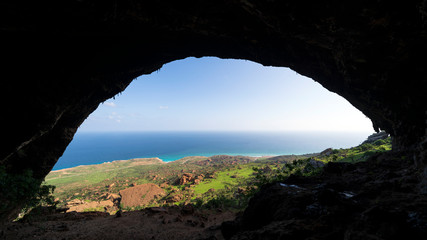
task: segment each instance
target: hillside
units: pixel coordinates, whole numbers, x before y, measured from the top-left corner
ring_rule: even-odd
[[[78,208],[82,211],[97,210],[103,209],[105,205],[114,206],[112,196],[120,196],[125,189],[135,189],[145,184],[155,184],[163,189],[168,197],[153,205],[162,205],[166,203],[179,204],[187,202],[209,191],[216,190],[221,190],[231,186],[241,185],[254,172],[252,168],[261,164],[257,162],[260,158],[251,157],[218,155],[210,157],[202,157],[198,156],[188,157],[172,162],[166,163],[158,159],[136,159],[93,165],[83,166],[51,172],[46,179],[46,184],[56,186],[55,196],[60,202],[60,206],[81,205],[86,202],[87,209]],[[120,208],[129,210],[129,206],[116,204],[109,212],[113,213]],[[102,202],[104,205],[90,204],[92,202]],[[142,206],[132,206],[133,209],[143,207]],[[239,175],[239,181],[234,177]],[[77,209],[72,206],[72,210]]]
[[[363,161],[373,154],[391,149],[390,139],[365,144],[349,149],[327,149],[320,153],[300,155],[288,155],[268,157],[255,157],[218,155],[209,157],[197,156],[186,157],[176,161],[166,163],[157,158],[123,160],[94,165],[81,166],[51,172],[46,178],[45,184],[56,186],[54,194],[59,206],[70,211],[100,211],[115,214],[118,210],[126,211],[150,207],[192,204],[196,206],[213,207],[218,206],[240,210],[247,206],[248,201],[261,185],[273,181],[283,179],[292,174],[310,175],[315,173],[328,162],[356,162]]]

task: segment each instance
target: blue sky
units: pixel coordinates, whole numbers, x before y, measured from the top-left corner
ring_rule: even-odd
[[[328,91],[316,82],[287,68],[266,67],[253,62],[242,60],[222,59],[211,57],[203,58],[189,58],[169,63],[150,75],[144,75],[134,80],[124,92],[99,105],[98,109],[88,117],[79,129],[80,132],[106,131],[328,131],[373,132],[371,121],[344,99],[336,94]]]

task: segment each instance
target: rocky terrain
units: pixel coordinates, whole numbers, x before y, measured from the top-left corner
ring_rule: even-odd
[[[374,140],[349,149],[327,149],[318,154],[310,154],[303,156],[280,156],[255,159],[239,156],[190,157],[171,163],[135,164],[133,160],[114,163],[118,170],[137,171],[142,179],[146,170],[151,171],[144,179],[150,183],[134,184],[131,180],[135,180],[133,176],[114,175],[114,171],[109,171],[109,178],[99,183],[89,183],[76,189],[60,187],[63,191],[70,191],[71,198],[61,192],[66,208],[49,209],[44,207],[42,212],[31,212],[18,222],[8,223],[0,227],[0,239],[222,239],[384,239],[424,239],[427,233],[427,196],[419,193],[419,173],[411,158],[404,154],[390,151],[390,139],[377,133]],[[79,173],[76,169],[64,171],[82,179],[90,175],[84,167],[78,167]],[[100,195],[88,195],[82,194],[89,189],[98,189],[99,184],[106,190]],[[161,172],[172,173],[176,167],[188,169],[170,178]],[[96,169],[111,169],[111,164],[99,164]],[[51,179],[61,182],[57,175],[53,174]],[[210,174],[202,174],[206,169]]]
[[[61,206],[66,207],[71,211],[75,210],[84,211],[96,210],[101,211],[105,208],[112,214],[121,206],[126,209],[133,209],[137,207],[181,203],[192,200],[196,194],[201,195],[210,189],[219,190],[225,188],[225,183],[230,187],[241,184],[246,181],[246,177],[253,173],[252,166],[264,164],[255,161],[265,158],[218,155],[209,157],[187,157],[173,162],[165,163],[159,160],[145,159],[135,159],[124,161],[116,161],[96,165],[80,166],[73,168],[54,171],[47,176],[46,184],[56,185],[55,198],[59,201]],[[283,157],[282,162],[303,158],[309,155]],[[239,179],[231,178],[237,174],[243,174]],[[218,179],[218,172],[221,176]]]
[[[354,164],[344,163],[330,163],[325,166],[321,175],[314,177],[290,177],[283,182],[266,185],[253,197],[243,215],[232,221],[222,224],[222,231],[226,239],[353,239],[424,239],[427,235],[427,196],[414,193],[418,187],[417,169],[413,164],[413,160],[399,154],[388,153],[373,156],[367,161]]]

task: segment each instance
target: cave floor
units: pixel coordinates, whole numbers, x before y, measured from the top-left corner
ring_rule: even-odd
[[[183,212],[179,207],[171,207],[169,208],[150,208],[139,211],[123,212],[120,217],[99,212],[87,212],[79,213],[75,212],[67,213],[58,213],[40,217],[29,221],[9,223],[0,228],[0,239],[169,239],[173,240],[196,239],[223,239],[220,229],[221,223],[228,220],[232,220],[236,217],[234,212],[213,210]]]

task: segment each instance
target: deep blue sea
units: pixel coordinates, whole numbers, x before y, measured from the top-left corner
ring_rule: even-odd
[[[259,156],[299,154],[319,152],[329,147],[336,148],[346,148],[358,145],[368,137],[369,133],[304,132],[139,132],[89,133],[77,133],[68,147],[52,170],[56,170],[83,165],[97,164],[117,160],[123,160],[135,158],[144,158],[157,157],[165,161],[173,161],[188,156],[209,156],[221,154],[234,155]]]

